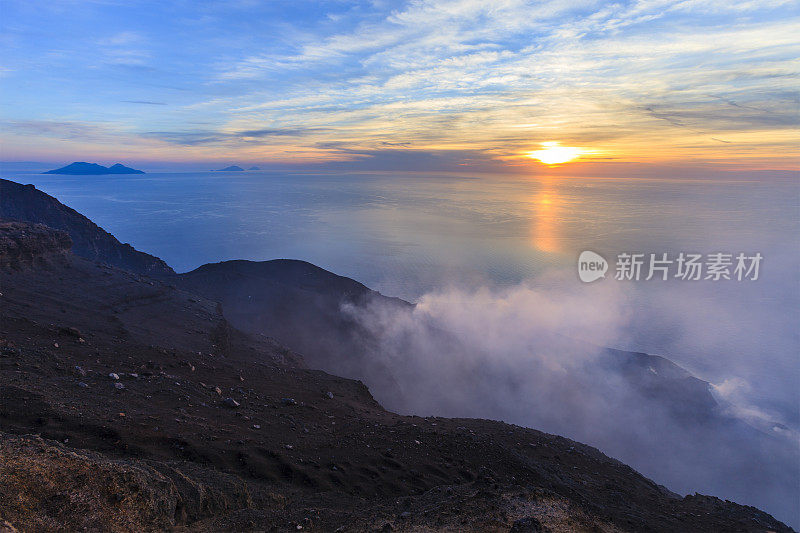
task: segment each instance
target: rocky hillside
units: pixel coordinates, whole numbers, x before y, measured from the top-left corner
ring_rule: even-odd
[[[0,530],[17,531],[265,531],[791,531],[785,525],[757,509],[698,494],[682,498],[590,446],[530,429],[487,420],[404,417],[382,409],[362,383],[306,368],[301,357],[272,339],[244,333],[229,325],[216,302],[160,281],[64,253],[67,243],[62,233],[34,225],[4,224],[0,228],[0,476]]]
[[[73,241],[72,251],[77,255],[93,261],[98,261],[136,273],[152,276],[173,275],[174,271],[161,259],[136,250],[128,244],[122,244],[113,236],[76,211],[64,205],[54,198],[38,190],[32,185],[24,185],[0,178],[0,219],[38,223],[67,232]]]
[[[282,259],[262,262],[244,261],[230,261],[204,265],[193,271],[178,275],[174,282],[182,288],[205,296],[221,303],[226,318],[238,328],[251,333],[269,335],[303,353],[312,366],[331,372],[368,381],[372,387],[384,389],[395,386],[390,372],[374,355],[375,343],[369,334],[350,316],[342,311],[342,305],[365,306],[373,302],[396,309],[412,309],[413,305],[398,298],[386,297],[356,281],[330,272],[304,261]]]
[[[342,277],[306,262],[293,260],[231,261],[204,265],[193,271],[179,275],[173,280],[178,286],[221,303],[224,315],[234,326],[249,333],[269,335],[301,352],[313,367],[365,381],[384,398],[399,398],[399,388],[390,368],[382,364],[378,352],[381,346],[375,330],[365,328],[346,308],[351,307],[389,312],[400,318],[413,311],[414,305],[397,298],[389,298],[349,278]],[[717,417],[717,403],[711,394],[709,385],[665,358],[648,354],[607,349],[601,351],[594,367],[585,370],[590,375],[612,372],[641,393],[641,401],[652,401],[657,408],[666,408],[682,418],[703,421]],[[442,354],[459,350],[459,339],[445,331],[427,331],[427,337],[440,345]],[[588,352],[596,350],[593,346],[577,346],[570,349]],[[311,328],[315,335],[307,334]],[[402,404],[402,398],[394,403]]]
[[[154,278],[170,279],[170,283],[219,303],[227,320],[237,328],[255,335],[267,335],[302,353],[313,367],[367,381],[372,386],[384,391],[397,387],[391,372],[374,356],[379,347],[372,332],[366,330],[349,314],[341,310],[345,305],[363,307],[374,304],[387,308],[411,312],[413,305],[397,298],[388,298],[356,281],[327,271],[304,261],[280,260],[258,262],[238,260],[204,265],[193,271],[178,275],[162,260],[124,244],[80,214],[32,186],[0,179],[0,218],[41,223],[68,233],[73,242],[72,252],[81,257]],[[667,360],[660,357],[608,349],[603,363],[653,398],[679,412],[712,416],[716,405],[706,382],[698,380]],[[447,336],[446,332],[436,332],[442,344],[458,343],[457,339]],[[668,372],[652,372],[651,368],[663,365],[679,370]]]
[[[72,241],[68,233],[52,229],[40,224],[35,224],[16,222],[0,222],[0,249],[4,250],[0,258],[0,267],[15,269],[20,269],[38,264],[48,264],[58,260],[65,261],[68,253],[72,245]]]
[[[218,333],[224,323],[211,302],[159,283],[72,257],[68,261],[44,264],[51,253],[40,247],[24,253],[42,257],[25,268],[4,271],[0,429],[4,458],[0,472],[3,519],[21,530],[95,529],[156,530],[184,525],[199,531],[265,529],[349,530],[438,528],[456,530],[627,530],[780,529],[780,525],[759,511],[705,497],[680,498],[593,449],[559,437],[489,421],[405,418],[381,410],[361,384],[300,368],[278,344],[258,342],[228,328],[228,342]]]

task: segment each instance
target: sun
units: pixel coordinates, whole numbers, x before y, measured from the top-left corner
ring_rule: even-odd
[[[531,158],[536,159],[547,165],[552,165],[565,163],[573,160],[579,157],[585,151],[579,148],[562,146],[557,142],[553,141],[541,143],[543,149],[529,152],[526,155]]]

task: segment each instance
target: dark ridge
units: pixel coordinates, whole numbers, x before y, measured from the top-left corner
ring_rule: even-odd
[[[375,353],[377,342],[345,308],[366,308],[375,303],[383,309],[411,310],[415,306],[398,298],[387,297],[350,278],[340,276],[304,261],[281,259],[272,261],[256,262],[239,260],[204,265],[193,271],[179,275],[175,282],[187,290],[221,302],[225,317],[236,327],[253,334],[266,334],[304,354],[311,366],[343,376],[365,380],[371,387],[384,391],[397,389],[392,373]],[[309,334],[310,327],[315,333]]]
[[[155,280],[69,254],[68,234],[39,225],[13,222],[0,224],[0,274],[2,278],[0,324],[0,531],[129,530],[251,531],[255,530],[384,531],[792,531],[788,527],[757,509],[698,494],[682,498],[593,448],[569,439],[495,421],[403,416],[382,409],[364,384],[307,368],[294,346],[240,330],[226,315],[246,318],[247,312],[262,309],[255,327],[270,331],[289,316],[303,338],[317,340],[322,351],[336,325],[349,327],[343,306],[379,302],[410,310],[412,304],[385,297],[359,283],[302,261],[234,261],[204,266],[188,274]],[[94,235],[95,257],[108,262],[123,246],[89,220],[32,187],[1,180],[0,217],[12,212],[68,225],[72,239]],[[692,375],[661,357],[609,351],[609,364],[630,375],[652,375],[644,385],[658,398],[659,376],[681,383]],[[187,286],[191,283],[223,297],[207,298]],[[725,443],[711,443],[725,462]],[[753,466],[758,467],[759,450],[753,449]],[[358,341],[360,332],[344,329]],[[695,434],[701,441],[712,432]],[[684,391],[702,391],[693,384]]]
[[[0,217],[10,220],[36,223],[67,232],[73,241],[72,250],[75,254],[90,260],[101,262],[136,273],[153,276],[162,276],[173,275],[174,271],[162,260],[149,254],[138,251],[128,244],[121,243],[113,236],[76,211],[64,205],[50,195],[38,190],[32,185],[24,185],[0,178]]]
[[[682,498],[592,447],[562,437],[490,420],[403,416],[382,409],[363,383],[308,369],[291,349],[262,336],[247,335],[228,325],[217,303],[164,282],[135,275],[67,253],[64,261],[0,269],[3,281],[0,334],[0,531],[372,531],[697,531],[788,532],[792,529],[758,509],[698,494]],[[9,231],[13,244],[3,250],[63,250],[64,234],[51,229],[14,223]],[[309,287],[331,274],[306,263],[278,261],[265,265],[234,262],[233,271],[280,269],[283,280]],[[364,287],[343,277],[337,281],[357,295]],[[313,323],[305,324],[308,337],[319,334]]]
[[[267,261],[233,260],[206,264],[181,276],[187,279],[203,277],[214,278],[220,277],[229,278],[256,278],[276,284],[289,285],[301,290],[311,290],[317,293],[336,297],[351,303],[362,303],[363,299],[372,296],[378,296],[399,304],[412,305],[400,299],[386,297],[355,280],[333,273],[306,261],[290,259],[276,259]]]

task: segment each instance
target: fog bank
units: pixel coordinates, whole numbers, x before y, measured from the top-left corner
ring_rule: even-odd
[[[405,311],[375,303],[366,308],[345,309],[379,341],[371,352],[392,372],[397,388],[372,388],[377,399],[390,409],[421,415],[491,418],[559,434],[599,447],[605,453],[627,463],[655,481],[681,493],[700,492],[756,506],[795,526],[800,522],[796,503],[800,497],[800,473],[797,434],[792,415],[751,402],[758,379],[750,380],[750,365],[737,353],[719,352],[713,365],[702,365],[702,357],[690,362],[693,370],[727,367],[724,378],[700,374],[707,384],[664,359],[607,350],[647,345],[651,354],[672,355],[652,347],[681,348],[682,353],[699,346],[704,350],[720,345],[717,331],[702,332],[700,299],[673,287],[659,287],[650,309],[642,304],[633,286],[612,282],[580,285],[572,272],[553,272],[513,287],[467,289],[454,287],[422,296],[413,310]],[[725,320],[736,323],[737,309],[728,308]]]

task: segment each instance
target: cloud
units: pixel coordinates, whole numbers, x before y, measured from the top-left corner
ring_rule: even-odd
[[[95,44],[100,51],[104,62],[111,65],[134,66],[143,66],[147,64],[151,54],[145,48],[148,44],[145,38],[141,34],[131,31],[123,31],[107,37],[95,40]]]
[[[377,340],[368,352],[382,372],[391,372],[397,387],[370,387],[376,398],[392,410],[424,416],[472,417],[497,419],[562,435],[593,445],[674,490],[706,493],[765,508],[785,520],[798,520],[796,502],[798,496],[797,433],[749,400],[751,384],[747,365],[721,351],[714,354],[735,376],[710,387],[722,403],[719,409],[710,398],[704,384],[664,359],[605,351],[602,347],[628,345],[632,326],[647,335],[647,324],[680,323],[699,322],[684,307],[695,306],[695,312],[705,317],[714,309],[703,309],[703,300],[689,298],[674,308],[670,300],[658,299],[659,312],[636,309],[630,288],[613,283],[592,285],[576,283],[574,272],[551,271],[539,278],[506,288],[450,286],[422,296],[412,311],[374,302],[366,307],[344,307]],[[671,337],[702,344],[702,337],[683,334],[682,328],[671,327]],[[368,385],[380,378],[368,374],[362,377]]]
[[[468,170],[473,171],[502,172],[508,170],[502,165],[493,161],[489,154],[479,150],[428,150],[410,149],[408,143],[380,143],[391,148],[375,149],[358,149],[350,148],[343,144],[335,143],[322,143],[317,146],[345,156],[344,160],[322,163],[321,167],[331,170],[345,170],[349,169],[363,171],[410,171],[429,172],[448,171],[455,172]]]
[[[308,135],[313,131],[320,131],[318,130],[312,130],[297,128],[292,129],[288,128],[286,129],[267,129],[247,130],[236,133],[238,135],[244,137],[261,137],[284,136],[301,136]]]
[[[264,129],[235,131],[231,132],[216,130],[172,131],[159,131],[143,132],[141,136],[150,139],[155,139],[173,144],[191,146],[196,145],[225,144],[235,146],[241,143],[262,143],[264,139],[287,137],[301,137],[309,135],[319,130],[299,128],[280,128],[268,129]]]
[[[11,131],[18,135],[29,135],[36,136],[55,137],[64,139],[87,140],[94,140],[106,138],[112,134],[112,130],[100,124],[65,121],[29,120],[23,120],[19,121],[6,121],[2,124],[7,131]]]
[[[227,136],[221,134],[215,131],[151,131],[142,133],[142,137],[161,141],[172,144],[188,146],[211,144],[217,144],[227,140]]]
[[[128,46],[134,44],[141,44],[145,39],[138,33],[131,31],[123,31],[105,38],[98,39],[97,44],[104,46]]]
[[[576,142],[616,138],[606,152],[628,149],[637,158],[652,158],[652,140],[659,138],[659,157],[718,156],[710,146],[783,144],[781,131],[794,127],[796,97],[773,99],[780,91],[791,91],[792,75],[787,63],[794,48],[800,52],[792,21],[779,19],[742,23],[738,16],[758,9],[754,3],[735,5],[659,1],[597,6],[590,2],[555,1],[534,4],[513,0],[490,4],[459,0],[440,2],[414,1],[387,14],[383,20],[366,22],[345,33],[339,33],[298,46],[299,53],[252,55],[222,73],[223,77],[271,78],[286,69],[312,73],[338,69],[341,75],[331,81],[289,87],[279,100],[255,93],[250,98],[250,121],[273,121],[283,113],[291,113],[341,139],[341,124],[360,136],[359,148],[376,148],[385,141],[411,144],[417,149],[475,149],[490,153],[503,143],[506,152],[522,153],[535,143],[556,138]],[[537,123],[530,136],[509,135],[521,120]],[[745,107],[736,109],[727,102],[743,99]],[[714,18],[690,18],[713,11]],[[766,8],[778,9],[784,2],[772,2]],[[671,19],[675,24],[659,24],[660,19]],[[781,156],[771,145],[767,154]],[[697,147],[687,154],[686,146]]]
[[[787,436],[800,443],[800,434],[775,421],[780,420],[780,416],[775,413],[769,413],[765,410],[754,405],[750,400],[754,392],[750,383],[741,377],[730,377],[717,384],[711,384],[711,389],[722,404],[726,412],[738,418],[745,420],[750,424],[769,433],[776,427],[782,428],[782,436]]]
[[[613,3],[573,0],[476,2],[472,0],[414,1],[402,3],[370,3],[352,7],[335,4],[317,12],[284,10],[277,19],[269,6],[256,3],[233,6],[201,6],[198,12],[156,12],[165,22],[146,33],[123,27],[88,39],[100,52],[87,56],[63,41],[52,47],[59,56],[32,55],[40,80],[70,61],[79,63],[61,74],[73,89],[63,107],[80,101],[82,111],[98,104],[83,99],[87,89],[68,77],[79,67],[109,91],[146,83],[164,94],[152,93],[153,102],[171,102],[169,117],[126,117],[129,127],[174,145],[215,146],[248,153],[258,139],[285,142],[294,137],[297,150],[334,142],[358,151],[382,150],[389,143],[425,152],[472,150],[500,163],[522,165],[524,154],[545,140],[588,147],[599,157],[641,162],[694,160],[701,164],[791,164],[792,144],[789,133],[796,121],[796,70],[792,63],[800,52],[796,33],[797,9],[782,1],[736,3],[662,0]],[[194,49],[175,54],[175,34],[192,41]],[[16,78],[31,68],[24,61],[11,61],[7,66]],[[191,132],[197,120],[218,125],[219,132]],[[269,40],[252,29],[268,26]]]
[[[124,100],[121,102],[126,103],[136,104],[147,105],[168,105],[164,102],[147,101],[141,100]]]

